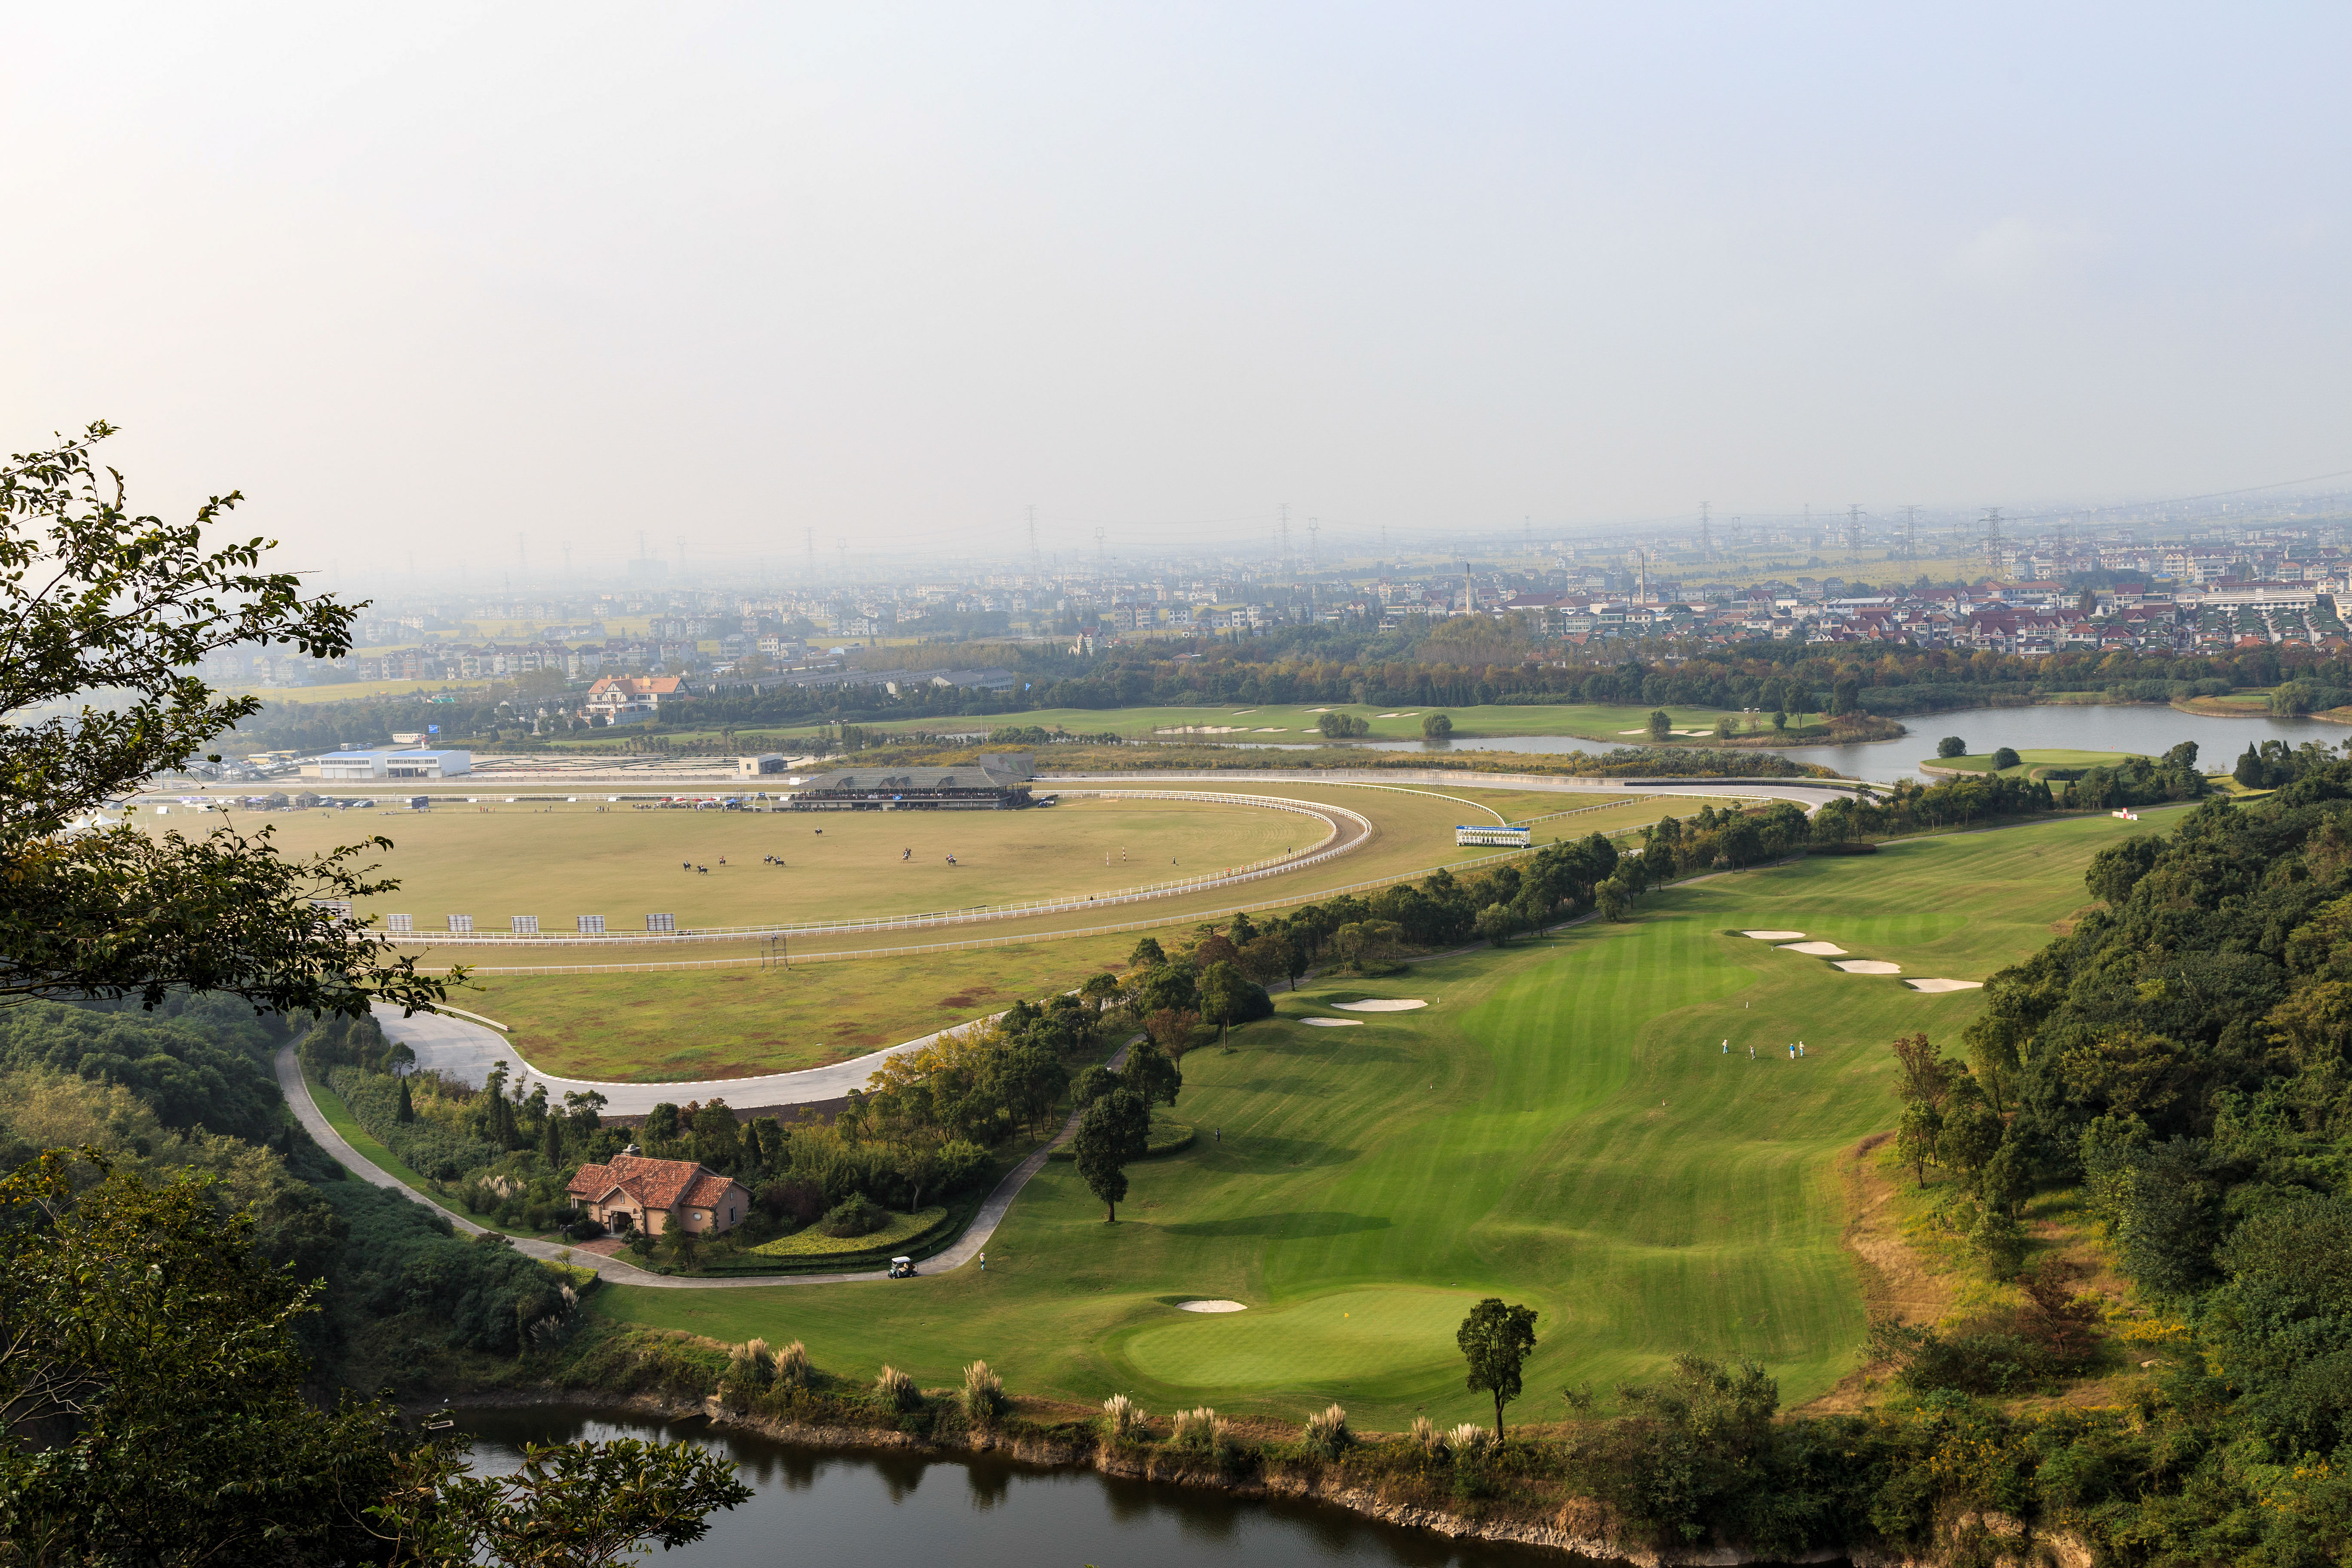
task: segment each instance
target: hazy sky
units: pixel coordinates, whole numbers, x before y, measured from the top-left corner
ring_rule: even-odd
[[[1130,552],[1265,537],[1278,500],[1339,543],[1453,528],[1565,527],[1682,513],[2003,504],[2201,491],[2352,468],[2352,277],[2344,7],[1536,5],[10,5],[0,12],[1,447],[16,451],[102,415],[127,427],[112,453],[154,505],[241,486],[248,521],[352,584],[437,567],[511,568],[523,532],[535,566],[606,567],[638,548],[799,561],[810,528],[822,552],[1020,548],[1031,503],[1049,551]]]

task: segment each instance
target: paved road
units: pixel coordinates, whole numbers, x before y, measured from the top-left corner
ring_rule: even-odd
[[[694,1082],[652,1083],[572,1079],[547,1074],[526,1060],[514,1038],[484,1026],[446,1015],[421,1014],[404,1018],[397,1008],[377,1004],[373,1013],[387,1037],[410,1045],[419,1068],[440,1071],[478,1089],[493,1063],[499,1060],[547,1087],[557,1102],[567,1090],[604,1094],[608,1110],[619,1115],[643,1115],[659,1102],[677,1104],[719,1097],[737,1107],[762,1107],[817,1103],[843,1099],[851,1089],[865,1089],[872,1074],[889,1058],[932,1044],[943,1030],[839,1063],[799,1071]]]
[[[445,1217],[462,1235],[483,1235],[485,1228],[446,1208],[370,1162],[332,1127],[316,1104],[290,1045],[278,1053],[274,1066],[289,1107],[309,1134],[354,1177],[404,1195]],[[887,1279],[887,1271],[768,1276],[741,1279],[706,1279],[660,1275],[622,1259],[528,1238],[511,1238],[516,1248],[532,1257],[590,1268],[612,1283],[663,1289],[747,1289]],[[1074,1112],[1057,1134],[1006,1175],[988,1196],[960,1238],[951,1246],[918,1266],[923,1273],[943,1272],[971,1262],[987,1244],[1020,1192],[1046,1163],[1051,1149],[1075,1136],[1079,1117]],[[1124,1065],[1132,1039],[1110,1059],[1114,1068]]]

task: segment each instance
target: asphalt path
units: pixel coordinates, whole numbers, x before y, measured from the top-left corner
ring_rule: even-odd
[[[534,1239],[509,1237],[512,1246],[528,1256],[590,1269],[612,1283],[661,1289],[747,1289],[887,1279],[887,1270],[718,1279],[663,1275],[619,1258]],[[290,1045],[279,1051],[274,1066],[285,1100],[306,1131],[355,1178],[401,1194],[443,1216],[460,1235],[486,1235],[486,1228],[449,1210],[368,1160],[333,1128],[317,1105]],[[919,1273],[936,1273],[965,1266],[983,1249],[1024,1186],[1045,1165],[1051,1150],[1075,1136],[1079,1118],[1074,1111],[1055,1136],[1034,1151],[999,1183],[955,1243],[917,1266]],[[1125,1064],[1131,1039],[1109,1061],[1114,1069]]]
[[[605,1110],[619,1115],[643,1115],[660,1102],[677,1104],[719,1097],[737,1107],[787,1106],[842,1100],[851,1089],[866,1089],[872,1076],[887,1058],[933,1044],[943,1030],[839,1063],[798,1071],[713,1080],[655,1083],[572,1079],[545,1073],[526,1060],[512,1038],[486,1026],[446,1015],[422,1014],[403,1017],[398,1008],[377,1004],[373,1014],[388,1037],[410,1045],[419,1068],[438,1071],[471,1087],[480,1088],[493,1064],[503,1059],[511,1070],[547,1086],[551,1099],[559,1103],[565,1092],[594,1092],[605,1096]]]

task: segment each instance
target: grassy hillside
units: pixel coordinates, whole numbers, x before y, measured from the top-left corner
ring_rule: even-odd
[[[1857,1140],[1895,1121],[1890,1038],[1920,1028],[1949,1042],[1982,1005],[1979,992],[1933,996],[1736,935],[1738,929],[1796,928],[1918,976],[1976,979],[2035,949],[2085,897],[2080,878],[2092,852],[2131,829],[2101,817],[1896,845],[1867,858],[1817,860],[1717,879],[1652,897],[1630,925],[1587,924],[1551,942],[1437,960],[1374,990],[1433,1005],[1337,1029],[1301,1025],[1366,985],[1331,984],[1280,996],[1280,1016],[1185,1059],[1181,1115],[1201,1130],[1192,1150],[1135,1168],[1132,1198],[1113,1227],[1068,1165],[1048,1165],[990,1245],[990,1268],[918,1280],[778,1291],[604,1291],[599,1311],[731,1340],[802,1338],[829,1368],[868,1373],[885,1359],[936,1384],[983,1355],[1020,1391],[1096,1398],[1123,1389],[1156,1409],[1199,1401],[1290,1415],[1336,1396],[1370,1426],[1476,1416],[1479,1400],[1463,1390],[1451,1330],[1469,1300],[1497,1292],[1544,1313],[1522,1418],[1557,1413],[1559,1387],[1647,1375],[1683,1350],[1762,1357],[1793,1404],[1826,1390],[1851,1368],[1864,1326],[1835,1163]],[[1211,1318],[1174,1310],[1191,1297],[1233,1297],[1250,1310]],[[1790,1063],[1784,1046],[1801,1036],[1809,1057]]]

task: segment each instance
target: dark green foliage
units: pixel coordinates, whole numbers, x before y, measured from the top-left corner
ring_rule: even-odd
[[[1943,759],[1958,758],[1968,753],[1967,741],[1958,736],[1946,736],[1937,742],[1937,755]]]
[[[282,1020],[256,1018],[251,1010],[226,998],[188,998],[174,994],[152,1015],[131,1009],[36,1001],[0,1011],[0,1071],[40,1068],[124,1087],[150,1106],[166,1126],[182,1130],[199,1127],[260,1143],[268,1142],[277,1129],[279,1096],[268,1063],[281,1040]]]
[[[2021,765],[2021,759],[2015,750],[2005,745],[1996,749],[1992,756],[1992,763],[1995,768],[2004,770],[2016,768]]]
[[[1083,1113],[1075,1140],[1075,1157],[1078,1173],[1097,1196],[1106,1204],[1106,1223],[1116,1223],[1116,1205],[1125,1198],[1129,1185],[1124,1168],[1148,1152],[1150,1113],[1149,1099],[1124,1085],[1114,1085],[1097,1096]]]
[[[825,1214],[817,1223],[820,1230],[825,1235],[837,1237],[851,1237],[871,1234],[884,1227],[889,1220],[888,1213],[860,1194],[846,1199]]]
[[[1519,1304],[1506,1304],[1497,1298],[1486,1298],[1472,1309],[1457,1330],[1457,1344],[1467,1364],[1466,1385],[1470,1390],[1489,1392],[1494,1401],[1496,1441],[1504,1438],[1504,1407],[1521,1394],[1521,1369],[1536,1344],[1537,1310]]]

